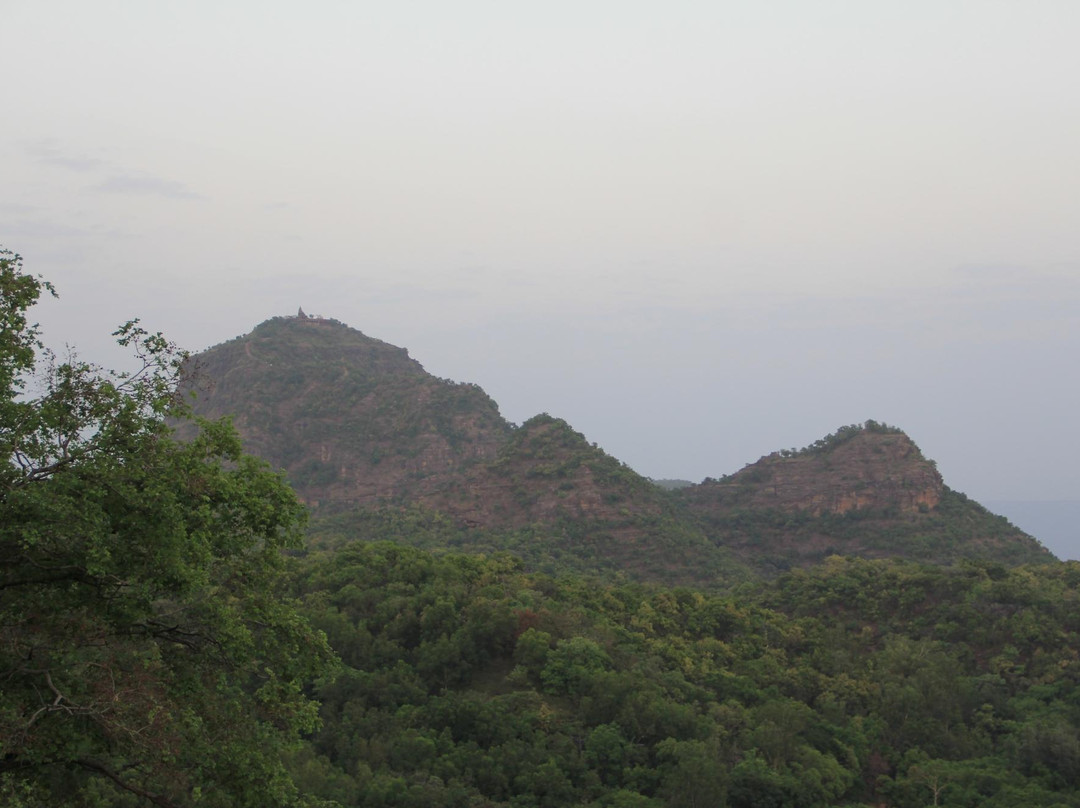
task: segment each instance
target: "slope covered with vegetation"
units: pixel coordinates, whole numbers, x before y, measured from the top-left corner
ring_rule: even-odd
[[[964,559],[992,559],[1010,564],[1039,563],[1053,559],[1047,549],[1002,518],[945,485],[933,462],[926,459],[912,440],[899,429],[871,421],[845,427],[804,449],[776,452],[727,477],[679,489],[675,496],[698,520],[705,531],[764,572],[819,562],[834,553],[874,558],[897,557],[948,564]]]
[[[636,580],[726,587],[752,573],[770,575],[839,553],[871,557],[902,557],[950,563],[963,558],[987,558],[1015,564],[1050,560],[1051,556],[1027,535],[946,487],[936,468],[901,430],[873,422],[845,427],[802,450],[779,451],[727,477],[695,485],[659,486],[602,451],[563,420],[544,414],[515,427],[499,417],[497,406],[477,387],[433,378],[403,350],[366,336],[333,320],[281,316],[196,358],[201,385],[194,409],[209,418],[231,415],[248,448],[284,471],[313,512],[312,539],[325,545],[353,537],[392,537],[418,546],[513,551],[535,570],[622,573]]]
[[[342,655],[344,672],[318,690],[324,725],[292,763],[303,788],[346,806],[726,806],[730,808],[857,806],[1060,806],[1080,803],[1080,566],[1075,563],[1023,568],[976,562],[945,568],[905,562],[832,558],[824,565],[731,595],[527,573],[512,556],[439,556],[389,543],[364,543],[299,561],[295,581],[309,616]]]
[[[316,318],[280,317],[263,322],[250,333],[191,358],[184,367],[195,412],[207,418],[231,417],[249,450],[286,472],[293,485],[310,506],[346,502],[356,506],[412,499],[433,490],[474,463],[493,458],[512,430],[491,399],[475,385],[458,384],[429,375],[406,351],[367,336],[336,321]]]

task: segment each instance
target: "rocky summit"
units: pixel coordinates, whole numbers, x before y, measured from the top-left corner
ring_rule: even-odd
[[[991,557],[1016,564],[1053,558],[1037,541],[963,495],[946,487],[933,461],[926,459],[913,441],[899,429],[871,421],[845,427],[804,449],[774,452],[734,474],[683,489],[676,494],[711,535],[723,536],[726,543],[743,555],[758,554],[758,563],[783,569],[792,564],[807,564],[834,554],[880,557],[897,556],[948,563],[964,558]]]
[[[801,451],[774,452],[733,475],[718,481],[707,481],[696,489],[694,501],[701,502],[711,499],[729,506],[777,509],[816,516],[841,515],[859,511],[889,512],[896,515],[927,511],[939,506],[945,485],[934,464],[926,460],[914,442],[902,431],[869,421],[865,425],[847,427]]]

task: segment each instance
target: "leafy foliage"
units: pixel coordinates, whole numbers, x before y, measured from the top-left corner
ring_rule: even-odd
[[[177,373],[184,356],[163,338],[129,322],[116,333],[121,344],[133,349],[137,370],[115,373],[72,358],[59,363],[50,358],[35,376],[40,340],[24,315],[47,284],[24,273],[18,256],[0,257],[0,446],[5,456],[0,475],[0,796],[14,804],[63,804],[255,806],[292,803],[297,794],[280,760],[280,749],[316,723],[315,706],[302,695],[302,686],[327,670],[332,657],[323,637],[310,629],[280,592],[284,548],[299,546],[304,510],[287,486],[259,460],[241,454],[238,438],[225,423],[204,423],[193,441],[174,442],[163,418],[176,412]]]
[[[801,449],[781,450],[780,455],[786,457],[809,456],[816,456],[826,454],[843,444],[857,437],[866,432],[878,434],[893,434],[900,435],[904,434],[899,428],[872,420],[868,420],[862,424],[852,424],[843,426],[826,436]]]
[[[347,666],[344,675],[321,690],[323,725],[306,753],[305,766],[325,774],[305,782],[313,795],[351,805],[424,806],[761,806],[910,805],[987,806],[1075,804],[1080,708],[1080,565],[1068,564],[1013,569],[986,561],[946,569],[903,562],[835,558],[813,570],[793,572],[733,596],[529,573],[513,557],[437,555],[391,543],[366,543],[304,558],[296,569],[297,590],[312,621],[325,630]]]

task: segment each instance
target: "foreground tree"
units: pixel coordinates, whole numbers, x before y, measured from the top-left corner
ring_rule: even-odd
[[[238,438],[227,424],[203,423],[196,439],[176,442],[164,419],[182,413],[176,393],[182,354],[164,339],[129,322],[115,335],[138,359],[135,371],[117,374],[74,359],[57,363],[43,348],[26,312],[50,285],[24,272],[18,255],[0,251],[0,585],[0,804],[25,804],[268,806],[295,803],[296,792],[281,764],[281,750],[316,722],[316,707],[303,696],[301,686],[329,670],[332,656],[322,635],[312,630],[279,593],[284,549],[299,544],[304,510],[282,478],[240,451]]]

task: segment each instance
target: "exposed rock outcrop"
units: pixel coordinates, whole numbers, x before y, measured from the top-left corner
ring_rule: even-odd
[[[928,511],[940,503],[944,484],[934,464],[926,459],[911,439],[901,431],[878,427],[848,428],[848,434],[825,447],[798,452],[772,453],[729,477],[716,481],[707,481],[696,489],[693,501],[702,503],[710,499],[721,505],[808,512],[812,516],[841,515],[858,509],[899,514]]]

